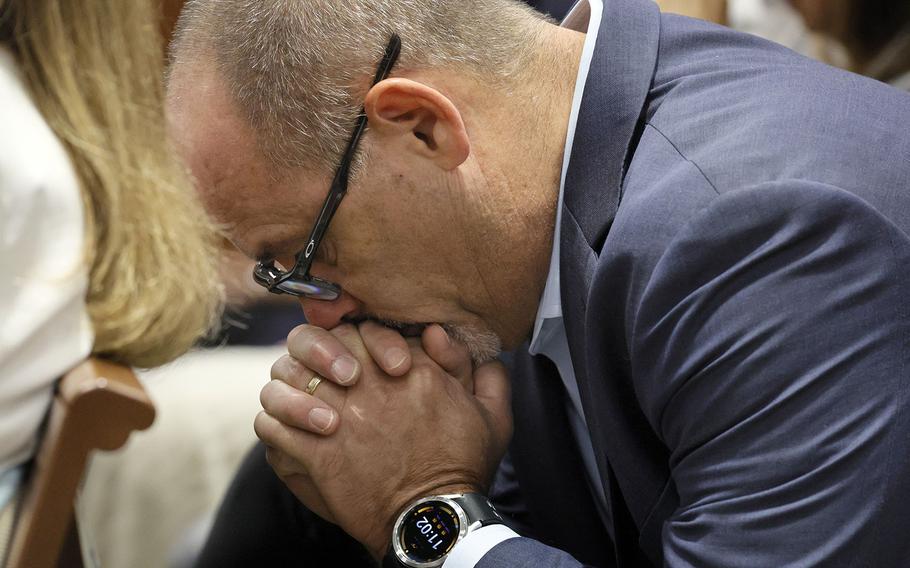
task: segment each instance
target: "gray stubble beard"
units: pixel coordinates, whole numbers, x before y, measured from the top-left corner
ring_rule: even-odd
[[[452,339],[462,344],[467,348],[473,363],[475,367],[491,361],[498,357],[502,349],[502,343],[499,337],[490,330],[467,324],[442,323],[441,326]],[[362,317],[347,322],[356,324],[370,319],[399,332],[406,337],[417,337],[429,324],[411,324],[394,320],[380,318]]]
[[[445,323],[441,326],[451,338],[467,347],[475,367],[493,360],[497,358],[501,352],[502,346],[500,338],[492,331],[474,326]]]

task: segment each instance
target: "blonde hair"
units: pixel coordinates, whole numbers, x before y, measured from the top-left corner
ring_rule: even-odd
[[[528,80],[522,73],[537,54],[535,40],[547,18],[516,0],[225,0],[189,0],[181,14],[172,51],[176,65],[205,56],[212,56],[232,95],[256,131],[265,154],[280,166],[330,170],[343,150],[374,73],[391,35],[396,32],[402,39],[402,51],[393,73],[430,68],[460,68],[505,91],[511,88],[516,80]]]
[[[215,234],[192,193],[188,178],[167,141],[163,101],[163,40],[155,2],[147,0],[0,0],[0,9],[10,43],[15,52],[34,99],[52,129],[67,148],[79,178],[86,217],[86,260],[91,272],[86,305],[95,330],[94,354],[139,367],[157,366],[187,351],[215,322],[221,303]]]

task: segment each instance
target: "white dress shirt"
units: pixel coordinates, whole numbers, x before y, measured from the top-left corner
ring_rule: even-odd
[[[535,321],[529,352],[533,355],[541,354],[550,359],[556,366],[568,395],[567,402],[570,425],[584,463],[588,483],[602,517],[606,518],[606,499],[597,468],[591,438],[585,421],[574,370],[570,356],[561,303],[559,262],[560,256],[560,227],[566,175],[571,155],[581,101],[589,71],[603,10],[603,0],[583,0],[575,5],[563,21],[562,26],[578,31],[587,30],[577,77],[564,152],[554,235],[548,276]],[[445,568],[467,568],[475,566],[488,551],[501,542],[519,535],[504,525],[489,525],[471,533],[455,546],[444,564]]]
[[[31,100],[13,56],[7,49],[0,47],[0,173],[0,508],[19,478],[10,472],[31,458],[35,450],[39,428],[50,404],[55,380],[90,353],[94,337],[85,306],[88,276],[84,261],[85,231],[81,195],[76,175],[65,150]]]

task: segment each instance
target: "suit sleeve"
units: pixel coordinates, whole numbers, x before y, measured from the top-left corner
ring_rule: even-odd
[[[537,541],[527,538],[511,538],[500,543],[491,550],[477,563],[476,568],[525,568],[531,566],[543,568],[580,568],[584,566],[568,553],[548,546]]]
[[[651,425],[669,448],[671,476],[679,495],[679,506],[662,528],[664,559],[667,566],[906,566],[910,553],[906,520],[910,497],[910,415],[907,408],[910,377],[910,242],[908,236],[865,202],[839,189],[796,181],[723,194],[677,235],[651,274],[634,319],[630,349],[636,393]]]
[[[499,467],[490,494],[490,499],[509,527],[525,537],[511,538],[502,541],[487,552],[476,564],[476,568],[504,568],[533,566],[567,568],[579,568],[584,566],[568,553],[548,546],[527,536],[535,534],[515,475],[510,455],[507,453]],[[445,566],[450,566],[448,561]]]

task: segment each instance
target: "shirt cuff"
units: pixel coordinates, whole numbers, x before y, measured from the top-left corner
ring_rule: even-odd
[[[511,538],[515,538],[520,536],[504,524],[493,524],[479,529],[468,534],[462,541],[458,542],[449,554],[444,564],[444,568],[473,568],[487,552],[500,543]]]

